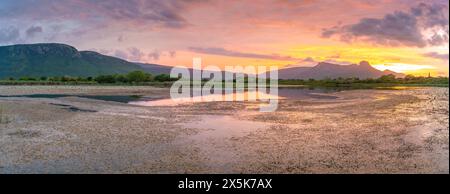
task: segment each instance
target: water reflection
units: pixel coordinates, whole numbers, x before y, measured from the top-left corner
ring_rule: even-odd
[[[279,88],[277,94],[271,94],[266,91],[256,91],[232,92],[214,94],[199,96],[183,97],[177,98],[155,99],[136,101],[130,102],[129,104],[144,106],[175,106],[185,104],[203,102],[207,102],[216,101],[220,102],[239,101],[267,102],[268,100],[299,99],[305,99],[328,100],[337,99],[337,97],[331,94],[337,90],[331,89],[324,89],[302,88]]]
[[[285,98],[278,95],[272,94],[262,91],[246,91],[242,92],[230,92],[213,94],[209,94],[201,96],[195,96],[183,97],[171,98],[154,100],[136,101],[128,103],[130,104],[144,106],[175,106],[183,104],[195,103],[202,102],[214,102],[212,101],[220,102],[243,101],[251,101],[255,102],[260,101],[264,101],[284,99]]]

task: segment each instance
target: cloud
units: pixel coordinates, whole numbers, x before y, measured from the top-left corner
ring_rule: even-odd
[[[105,55],[115,55],[115,51],[108,49],[102,49],[90,48],[92,49],[88,49],[88,51],[91,51],[99,53]]]
[[[437,46],[445,44],[448,44],[449,40],[448,31],[447,34],[439,34],[437,33],[431,36],[428,40],[428,42],[430,45]]]
[[[339,36],[341,41],[350,42],[357,40],[367,41],[382,45],[397,46],[405,46],[424,47],[429,45],[434,46],[446,44],[448,45],[448,31],[449,27],[448,4],[434,4],[430,5],[422,3],[414,7],[408,12],[398,11],[388,14],[381,18],[361,18],[358,23],[341,26],[335,26],[323,29],[321,34],[323,38],[329,38],[335,35]],[[427,37],[426,31],[432,35]]]
[[[122,49],[117,49],[112,51],[108,50],[104,50],[92,49],[90,50],[100,52],[104,54],[108,54],[112,53],[115,57],[123,58],[122,59],[134,62],[156,61],[157,61],[163,56],[175,57],[175,51],[167,51],[168,55],[163,52],[160,51],[155,49],[153,52],[146,53],[138,48],[134,47],[129,47],[131,48],[120,50]]]
[[[152,52],[151,52],[147,55],[148,57],[149,58],[155,61],[158,61],[161,55],[162,54],[158,51],[156,50]]]
[[[344,65],[350,65],[355,63],[353,63],[348,61],[336,60],[332,59],[328,59],[326,60],[320,62],[322,62],[335,64]]]
[[[115,56],[123,59],[126,60],[128,59],[128,55],[127,52],[120,50],[115,50],[114,55]]]
[[[312,57],[308,57],[304,59],[303,58],[302,62],[316,62]]]
[[[114,56],[117,57],[121,58],[125,60],[134,61],[132,62],[137,62],[145,60],[145,53],[139,49],[135,47],[131,47],[129,48],[124,50],[116,49],[113,53]],[[107,50],[100,50],[102,51],[106,51],[101,53],[107,54],[111,52]]]
[[[43,28],[40,26],[32,26],[26,30],[26,33],[27,37],[34,37],[35,35],[43,32]]]
[[[383,19],[376,19],[366,18],[362,19],[359,23],[352,25],[348,27],[348,31],[351,35],[355,37],[359,37],[364,36],[377,43],[382,44],[392,45],[396,45],[400,43],[409,46],[417,46],[422,47],[426,45],[419,30],[417,26],[417,22],[416,18],[409,14],[402,12],[395,12],[395,13],[386,15]]]
[[[101,11],[102,16],[109,19],[127,21],[133,21],[137,22],[141,24],[151,23],[160,25],[171,28],[180,28],[185,26],[186,22],[184,18],[179,14],[179,10],[182,9],[182,4],[178,1],[170,1],[148,0],[143,1],[139,0],[124,1],[122,0],[109,0],[107,1],[102,1],[99,3],[86,3],[94,6],[97,11]]]
[[[445,54],[441,54],[436,52],[428,52],[430,53],[425,53],[424,56],[432,58],[441,59],[439,60],[444,60],[448,61],[449,59],[449,53]]]
[[[430,28],[437,26],[447,26],[448,28],[449,22],[449,9],[448,2],[447,0],[447,4],[430,4],[420,3],[420,4],[416,6],[411,8],[411,12],[414,16],[422,18],[424,23],[425,27]]]
[[[248,58],[263,59],[277,60],[284,61],[299,61],[303,59],[301,59],[289,56],[283,56],[275,54],[271,55],[248,53],[235,51],[227,50],[223,48],[211,47],[207,48],[195,47],[189,47],[188,49],[193,52],[205,54],[216,55],[234,57]]]
[[[169,55],[171,58],[175,58],[176,56],[176,51],[169,51]]]
[[[303,67],[312,66],[316,65],[319,61],[314,60],[312,57],[307,57],[298,61],[294,64],[289,64],[284,67]]]
[[[325,38],[329,38],[334,35],[340,31],[340,26],[335,26],[328,28],[324,28],[322,31],[321,37]]]
[[[184,18],[180,15],[181,11],[187,7],[188,3],[185,1],[169,0],[165,1],[155,0],[102,0],[98,1],[86,0],[72,0],[64,1],[42,0],[39,1],[31,0],[9,1],[0,3],[0,12],[3,18],[10,18],[35,21],[50,21],[67,20],[78,21],[86,25],[121,22],[123,24],[129,24],[135,26],[158,26],[170,28],[180,28],[184,27],[188,24]]]
[[[119,42],[123,42],[124,38],[123,39],[123,35],[119,35],[121,36],[118,36],[117,41]]]
[[[343,65],[349,65],[353,64],[352,62],[340,60],[332,59],[320,60],[316,60],[311,57],[307,57],[302,60],[294,64],[291,64],[284,67],[311,67],[316,65],[321,62],[336,64]]]
[[[0,43],[7,43],[5,44],[16,43],[20,38],[20,31],[16,27],[10,26],[11,27],[0,28]]]
[[[140,49],[133,47],[129,48],[128,49],[128,58],[126,59],[133,61],[141,61],[145,55]]]

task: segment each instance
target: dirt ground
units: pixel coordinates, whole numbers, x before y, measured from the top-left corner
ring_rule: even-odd
[[[280,101],[278,111],[270,113],[258,112],[258,102],[213,102],[189,104],[174,106],[156,106],[148,107],[76,97],[46,98],[28,98],[18,97],[0,98],[0,173],[449,173],[449,88],[416,88],[405,90],[351,90],[332,93],[338,99],[284,99]],[[0,95],[48,94],[125,95],[143,95],[155,98],[168,97],[168,89],[147,87],[81,86],[0,86]]]

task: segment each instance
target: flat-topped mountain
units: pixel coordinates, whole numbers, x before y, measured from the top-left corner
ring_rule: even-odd
[[[318,63],[316,66],[310,67],[293,67],[281,69],[279,71],[279,79],[324,79],[328,78],[332,79],[341,77],[346,78],[357,77],[361,79],[372,78],[378,78],[382,76],[391,74],[397,77],[404,77],[404,74],[394,72],[389,70],[381,71],[374,68],[366,61],[362,61],[359,65],[355,64],[349,65],[341,65],[323,62]]]

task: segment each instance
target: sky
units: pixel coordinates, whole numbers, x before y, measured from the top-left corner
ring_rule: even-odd
[[[280,67],[303,66],[312,66],[322,61],[340,64],[349,64],[358,63],[363,60],[369,61],[372,66],[381,70],[388,69],[398,72],[419,75],[449,76],[449,0],[428,0],[424,1],[406,0],[224,0],[43,0],[0,0],[0,45],[39,43],[62,43],[71,45],[80,50],[90,50],[136,62],[151,63],[174,66],[178,65],[191,66],[193,57],[201,57],[204,65],[216,65],[222,67],[226,65],[276,65]]]

